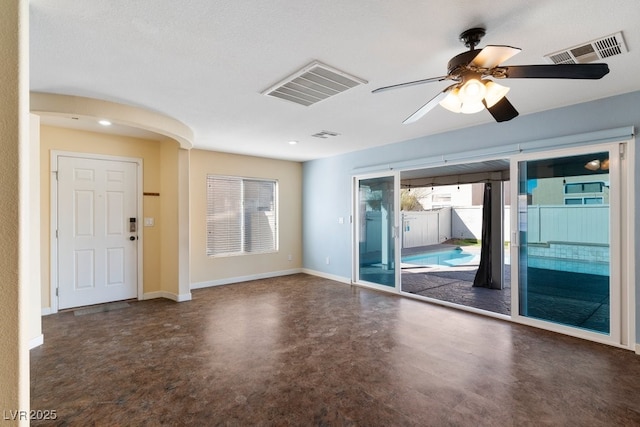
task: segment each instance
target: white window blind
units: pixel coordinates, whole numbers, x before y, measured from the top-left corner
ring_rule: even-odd
[[[239,255],[249,253],[260,253],[277,251],[278,247],[277,218],[277,182],[272,180],[262,180],[223,176],[207,175],[207,255],[211,256],[232,255]]]

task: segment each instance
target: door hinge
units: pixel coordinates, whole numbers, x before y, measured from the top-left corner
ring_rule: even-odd
[[[58,236],[58,229],[56,229],[55,232],[55,237],[57,240]]]
[[[53,174],[55,175],[55,179],[57,182],[58,178],[58,171],[53,171]]]
[[[623,160],[625,159],[625,156],[626,144],[620,144],[619,147],[620,159]]]
[[[59,294],[59,288],[56,288],[56,296],[60,295]]]

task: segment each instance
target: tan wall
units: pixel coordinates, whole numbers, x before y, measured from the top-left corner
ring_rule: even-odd
[[[190,216],[191,222],[190,265],[191,283],[207,282],[298,269],[302,267],[301,220],[302,167],[300,163],[196,150],[190,150]],[[143,227],[143,261],[144,293],[167,292],[178,295],[179,259],[178,163],[179,147],[175,141],[156,141],[47,126],[41,126],[41,249],[41,263],[42,307],[50,307],[50,228],[51,150],[81,152],[139,158],[143,158],[143,191],[147,193],[160,193],[160,196],[144,196],[143,217],[154,217],[155,227]],[[277,253],[218,258],[206,257],[206,177],[208,173],[279,180],[279,249]]]
[[[22,237],[28,235],[29,207],[28,181],[29,167],[29,122],[28,99],[29,70],[28,55],[28,2],[24,0],[3,1],[0,17],[0,70],[2,81],[0,88],[0,157],[2,161],[0,172],[0,242],[0,315],[0,406],[7,411],[11,409],[29,411],[29,354],[28,350],[29,330],[29,288],[29,241]],[[26,420],[12,425],[28,425]]]
[[[162,266],[172,267],[174,260],[163,258],[162,250],[165,235],[177,234],[177,227],[172,218],[164,222],[162,204],[176,204],[175,200],[165,200],[175,192],[170,188],[166,193],[164,187],[170,187],[169,182],[171,178],[164,176],[163,165],[171,162],[170,158],[173,154],[172,147],[177,147],[177,143],[170,141],[156,141],[47,126],[41,126],[41,223],[42,307],[50,307],[50,228],[51,150],[90,153],[139,158],[143,158],[143,192],[160,193],[160,197],[154,196],[144,196],[143,205],[143,217],[154,217],[155,227],[141,227],[143,234],[143,274],[144,280],[143,287],[144,293],[165,290],[172,291],[177,289],[177,282],[172,286],[160,284],[164,281]]]
[[[191,249],[190,258],[192,284],[205,283],[241,277],[302,268],[302,165],[297,162],[283,161],[191,149],[190,158]],[[275,253],[213,258],[206,255],[206,174],[213,174],[278,180],[279,192],[279,251]],[[288,255],[292,255],[292,261],[288,261]]]

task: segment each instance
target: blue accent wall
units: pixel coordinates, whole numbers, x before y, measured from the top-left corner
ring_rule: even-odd
[[[640,91],[519,117],[511,121],[503,123],[492,123],[363,150],[342,155],[307,162],[303,163],[303,268],[343,278],[349,280],[351,276],[351,225],[348,220],[351,213],[351,178],[359,168],[472,151],[485,150],[489,153],[514,144],[630,126],[640,129]],[[635,186],[640,189],[640,149],[636,149],[635,163],[636,173]],[[640,232],[640,196],[636,196],[636,229]],[[636,239],[636,266],[640,266],[640,255],[639,244]],[[636,296],[636,312],[640,314],[640,290]],[[640,338],[640,316],[636,316],[636,332]],[[640,278],[640,267],[636,267],[636,277]],[[344,218],[344,224],[337,222],[340,217]],[[325,263],[328,256],[331,263]],[[428,116],[422,120],[429,120]]]

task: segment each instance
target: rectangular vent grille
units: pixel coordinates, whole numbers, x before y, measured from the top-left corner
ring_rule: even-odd
[[[544,56],[548,61],[555,64],[578,64],[599,61],[607,58],[625,53],[628,51],[621,32],[619,32],[587,43],[549,54]]]
[[[346,73],[316,61],[314,62],[262,92],[262,94],[275,97],[300,104],[300,105],[309,106],[345,91],[360,84],[366,84],[367,81],[350,75]]]

